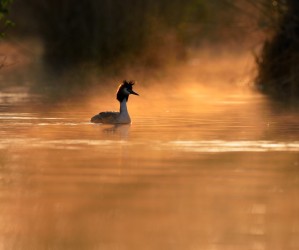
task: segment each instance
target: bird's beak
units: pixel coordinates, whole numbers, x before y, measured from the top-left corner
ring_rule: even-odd
[[[140,95],[132,90],[128,91],[131,93],[129,94],[138,95],[138,96]]]

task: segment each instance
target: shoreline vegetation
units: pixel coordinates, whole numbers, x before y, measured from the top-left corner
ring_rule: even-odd
[[[266,40],[263,46],[260,57],[257,60],[257,65],[258,73],[256,79],[256,84],[258,89],[275,101],[281,102],[286,104],[297,105],[299,104],[299,27],[299,2],[295,0],[288,0],[286,1],[278,1],[278,3],[282,5],[277,25],[271,38]]]
[[[53,88],[55,92],[60,91],[62,95],[72,89],[89,88],[91,84],[85,81],[92,75],[99,78],[117,78],[129,72],[144,72],[139,75],[153,74],[166,72],[171,67],[175,68],[179,65],[188,64],[194,53],[204,50],[214,51],[221,59],[223,51],[234,53],[238,51],[256,51],[261,48],[256,54],[256,74],[250,73],[248,77],[259,91],[276,101],[288,103],[298,103],[299,91],[299,42],[299,4],[294,0],[279,0],[275,1],[260,0],[256,1],[250,0],[237,1],[233,0],[217,0],[210,2],[199,0],[184,1],[180,0],[171,1],[146,0],[137,2],[133,0],[117,0],[112,3],[108,0],[95,1],[91,0],[84,1],[78,0],[62,0],[58,6],[56,2],[33,0],[24,1],[18,0],[7,0],[1,1],[0,10],[0,21],[3,27],[12,25],[11,19],[16,23],[16,27],[7,31],[7,41],[14,36],[21,41],[38,40],[41,45],[38,49],[38,55],[34,52],[28,57],[35,57],[34,61],[39,63],[32,72],[27,72],[32,76],[29,81],[37,83],[32,89],[49,89]],[[198,72],[205,62],[198,60]],[[34,44],[30,48],[37,51]],[[1,30],[6,33],[6,27]]]

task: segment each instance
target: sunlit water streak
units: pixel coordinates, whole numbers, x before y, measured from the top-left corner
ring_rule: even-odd
[[[56,140],[47,140],[41,139],[28,138],[24,139],[4,139],[0,140],[0,148],[5,149],[13,146],[16,148],[22,148],[24,144],[28,148],[60,148],[81,150],[89,146],[100,146],[108,148],[113,148],[117,145],[124,145],[127,147],[146,147],[155,150],[172,150],[190,152],[206,153],[229,152],[274,152],[278,151],[285,152],[299,152],[299,141],[290,142],[264,141],[228,141],[218,140],[204,141],[206,140],[198,141],[168,141],[170,142],[158,141],[136,142],[130,142],[123,140],[86,140],[78,139]],[[63,124],[66,126],[72,126],[75,124],[71,124]],[[52,124],[55,125],[62,125],[60,124]]]
[[[284,112],[271,108],[268,102],[259,98],[234,97],[202,104],[192,99],[176,100],[175,105],[161,102],[161,107],[153,111],[136,100],[137,110],[132,107],[131,117],[134,122],[130,125],[102,125],[89,123],[92,112],[40,111],[33,108],[17,112],[20,107],[1,105],[0,124],[0,249],[122,249],[178,249],[199,249],[216,250],[220,249],[289,250],[299,249],[299,188],[299,139],[298,114],[290,111]]]

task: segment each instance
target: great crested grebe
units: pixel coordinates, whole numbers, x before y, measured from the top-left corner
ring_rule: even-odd
[[[130,81],[124,80],[122,84],[119,87],[116,95],[116,99],[120,102],[120,112],[116,112],[110,111],[106,112],[102,112],[96,115],[91,118],[91,122],[95,123],[116,124],[126,124],[131,123],[131,120],[128,112],[127,105],[128,98],[130,94],[136,95],[140,95],[135,92],[134,92],[132,88],[135,83],[134,81]]]

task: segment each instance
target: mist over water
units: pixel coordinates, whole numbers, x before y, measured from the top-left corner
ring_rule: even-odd
[[[299,135],[298,112],[272,102],[256,92],[252,85],[255,72],[254,59],[250,50],[229,43],[204,45],[187,48],[182,59],[171,53],[177,45],[172,33],[165,36],[170,48],[163,53],[163,47],[148,47],[144,54],[158,56],[159,62],[137,58],[135,64],[122,60],[105,68],[84,60],[64,71],[51,68],[43,56],[47,48],[41,39],[24,39],[21,44],[13,40],[0,43],[0,48],[6,53],[0,79],[0,250],[21,249],[92,249],[111,250],[170,249],[174,250],[187,249],[290,250],[299,248],[298,186],[299,182]],[[122,125],[91,124],[89,118],[102,111],[118,111],[119,105],[115,95],[119,85],[124,79],[137,80],[134,89],[140,96],[129,96],[128,109],[132,120],[132,124]],[[65,13],[69,5],[63,0]],[[63,10],[57,18],[63,18]],[[202,29],[207,31],[207,26],[202,25]]]
[[[94,85],[81,100],[78,95],[59,101],[46,103],[42,100],[48,96],[19,92],[18,88],[0,93],[0,200],[0,249],[177,249],[282,249],[296,249],[299,244],[298,229],[298,164],[299,140],[298,113],[276,108],[264,97],[253,92],[248,85],[247,57],[227,56],[216,58],[200,55],[200,61],[194,60],[163,72],[159,76],[127,73],[139,82],[133,88],[141,96],[130,96],[128,106],[132,121],[131,125],[113,125],[91,124],[89,118],[100,111],[119,109],[115,94],[119,81],[110,80],[106,87]]]

